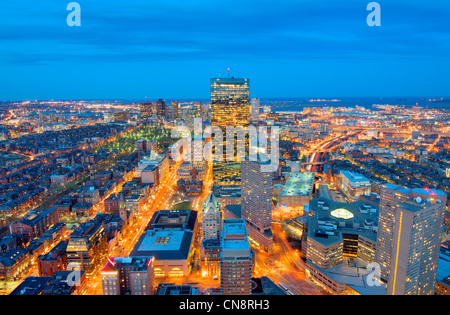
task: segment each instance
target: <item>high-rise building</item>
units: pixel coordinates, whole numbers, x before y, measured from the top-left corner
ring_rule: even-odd
[[[265,172],[262,168],[263,165],[269,165],[270,161],[265,162],[259,161],[243,161],[241,165],[242,176],[241,193],[241,200],[242,218],[244,218],[247,224],[249,237],[259,244],[261,248],[271,253],[273,240],[271,229],[272,225],[272,172]]]
[[[221,290],[224,295],[247,295],[251,294],[252,260],[252,253],[250,249],[245,220],[241,219],[236,219],[232,220],[223,220],[223,229],[221,241]]]
[[[408,189],[395,185],[389,184],[381,187],[381,196],[376,256],[375,260],[380,265],[381,279],[387,283],[388,294],[403,295],[419,295],[434,294],[441,238],[441,233],[444,221],[445,206],[447,201],[447,194],[438,190],[418,189]]]
[[[165,102],[163,99],[159,99],[156,104],[156,116],[160,118],[166,117],[167,113],[167,107]]]
[[[226,127],[248,127],[250,122],[249,80],[244,78],[215,78],[211,79],[211,125],[221,128],[223,135],[224,143],[223,148],[224,158],[222,162],[216,160],[213,164],[213,179],[215,184],[220,184],[225,182],[230,183],[232,182],[240,184],[240,163],[236,160],[230,161],[226,159],[226,143],[230,141],[234,143],[234,156],[236,156],[236,149],[238,145],[239,139],[234,134],[231,139],[226,139]]]
[[[241,126],[245,127],[249,125],[250,114],[249,91],[249,80],[244,78],[211,78],[211,100],[212,122],[212,126],[217,126],[225,130],[226,126]]]
[[[171,102],[174,112],[174,118],[176,119],[180,118],[180,106],[178,102],[176,101],[172,101],[172,104]]]
[[[260,99],[258,98],[252,98],[251,101],[250,105],[251,109],[251,116],[254,120],[255,119],[259,118],[260,106]]]
[[[222,214],[220,210],[220,205],[212,192],[209,197],[204,206],[202,214],[202,222],[203,240],[215,239],[219,239],[222,227]]]
[[[142,120],[150,118],[153,116],[153,104],[150,102],[140,103],[140,110],[141,118]]]
[[[153,293],[154,269],[152,257],[114,257],[108,258],[107,262],[101,272],[103,289],[103,295],[152,295]]]

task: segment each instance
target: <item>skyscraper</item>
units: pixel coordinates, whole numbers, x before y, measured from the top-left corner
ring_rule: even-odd
[[[261,166],[264,164],[269,165],[270,161],[266,162],[256,161],[243,161],[241,165],[242,177],[241,191],[242,197],[241,205],[242,213],[242,217],[246,220],[249,236],[261,246],[261,248],[271,253],[273,240],[271,229],[272,225],[272,181],[273,173],[262,171]]]
[[[245,127],[249,125],[250,115],[249,90],[249,80],[244,78],[213,78],[210,80],[211,84],[211,102],[212,124],[213,126],[217,126],[225,130],[226,126],[241,126]]]
[[[178,102],[176,101],[172,101],[172,104],[171,102],[174,112],[174,118],[176,119],[180,118],[180,109],[179,105],[180,106]]]
[[[445,205],[447,201],[447,195],[443,192],[435,190],[417,189],[408,189],[395,185],[390,184],[382,186],[376,256],[375,260],[380,265],[381,279],[387,282],[388,294],[427,295],[434,294],[441,238],[441,233],[444,220]]]
[[[213,179],[216,185],[226,182],[234,182],[239,184],[240,180],[240,164],[237,160],[230,161],[226,159],[226,142],[233,142],[235,155],[239,139],[233,135],[231,139],[226,139],[226,127],[248,127],[250,122],[249,80],[244,78],[213,78],[210,80],[211,86],[211,125],[220,127],[222,131],[224,139],[223,148],[224,158],[222,162],[216,161],[213,164]]]
[[[258,98],[252,98],[251,101],[250,105],[251,107],[251,116],[254,120],[255,119],[259,118],[260,104],[260,99]]]
[[[224,295],[251,295],[252,258],[252,254],[250,248],[246,227],[245,220],[241,219],[223,220],[223,229],[221,241],[221,290]]]
[[[159,99],[156,104],[156,116],[160,118],[166,117],[167,113],[167,107],[165,102],[163,99]]]

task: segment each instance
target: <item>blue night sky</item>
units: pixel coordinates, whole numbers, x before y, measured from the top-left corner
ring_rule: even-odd
[[[209,77],[226,76],[230,66],[232,75],[250,78],[252,97],[426,96],[450,96],[450,0],[381,0],[381,27],[369,27],[366,23],[368,0],[283,0],[277,1],[257,0],[78,0],[81,7],[81,27],[70,27],[66,24],[68,0],[15,0],[2,2],[0,9],[0,100],[55,99],[130,99],[136,100],[161,98],[170,99],[194,98],[209,99]]]

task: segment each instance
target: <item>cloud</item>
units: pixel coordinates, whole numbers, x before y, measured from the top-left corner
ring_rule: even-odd
[[[166,71],[176,73],[181,63],[189,63],[200,68],[222,63],[249,64],[265,68],[267,72],[279,73],[279,64],[320,64],[322,69],[331,69],[346,65],[349,72],[357,73],[363,63],[391,64],[397,62],[405,68],[405,63],[424,68],[429,65],[430,60],[447,62],[450,51],[450,5],[448,1],[436,0],[431,4],[417,0],[379,1],[382,9],[382,26],[378,28],[368,27],[366,23],[366,5],[371,1],[355,0],[338,1],[332,0],[283,0],[279,1],[255,0],[230,0],[226,1],[210,0],[124,0],[96,1],[80,0],[82,25],[79,29],[66,26],[66,2],[49,0],[33,1],[6,1],[2,6],[0,22],[0,66],[12,73],[22,67],[26,67],[30,75],[43,75],[32,72],[34,66],[47,67],[47,71],[66,65],[82,65],[93,69],[109,63],[123,66],[129,64],[141,65],[148,68],[163,63],[168,64]]]

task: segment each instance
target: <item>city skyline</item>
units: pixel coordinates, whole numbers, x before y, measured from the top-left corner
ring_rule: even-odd
[[[170,296],[165,309],[206,311],[221,310],[286,310],[288,304],[272,296],[301,295],[450,295],[450,94],[450,2],[436,0],[433,6],[418,0],[379,1],[285,0],[278,2],[247,0],[212,1],[146,0],[59,3],[27,0],[3,4],[0,16],[0,93],[0,295],[137,295]],[[298,306],[296,297],[289,301]]]

